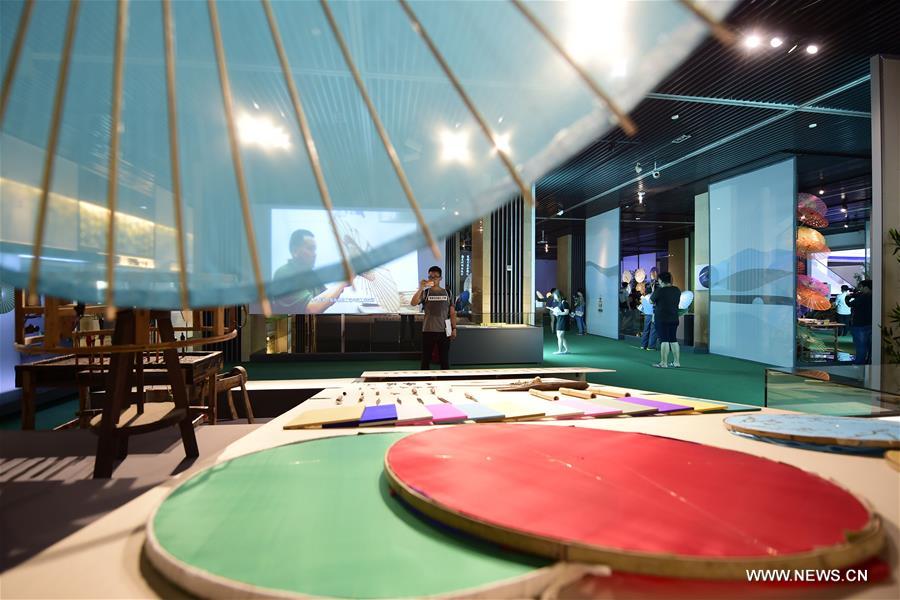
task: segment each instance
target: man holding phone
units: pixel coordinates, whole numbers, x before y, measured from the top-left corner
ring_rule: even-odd
[[[424,314],[422,340],[421,370],[426,370],[430,369],[430,362],[434,347],[438,347],[441,369],[449,369],[449,341],[456,339],[457,329],[456,313],[452,303],[449,290],[441,287],[442,269],[436,265],[428,269],[428,278],[420,281],[420,287],[413,296],[410,305],[415,306],[422,305]]]

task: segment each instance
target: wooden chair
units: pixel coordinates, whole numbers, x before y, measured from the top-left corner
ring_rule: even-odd
[[[232,394],[234,388],[240,387],[244,402],[248,423],[254,423],[254,418],[248,393],[245,385],[248,378],[246,370],[242,366],[237,366],[226,373],[217,374],[215,396],[217,398],[219,393],[226,391],[229,408],[231,413],[232,419],[237,419],[238,417]]]

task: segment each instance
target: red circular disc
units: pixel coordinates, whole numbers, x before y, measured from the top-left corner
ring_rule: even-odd
[[[389,449],[385,459],[386,472],[393,486],[416,508],[445,523],[499,543],[558,558],[605,563],[625,571],[694,577],[741,578],[749,565],[791,568],[839,567],[857,563],[878,552],[885,538],[878,517],[850,492],[822,478],[794,467],[744,453],[650,435],[561,426],[481,424],[420,432],[400,440]]]

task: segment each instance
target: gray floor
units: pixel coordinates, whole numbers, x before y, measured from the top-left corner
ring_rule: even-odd
[[[130,438],[128,458],[117,464],[112,479],[94,481],[92,474],[97,437],[88,430],[43,431],[4,431],[0,437],[0,572],[15,566],[192,465],[194,461],[185,459],[178,431],[174,427]],[[259,427],[260,422],[252,425],[241,423],[197,427],[196,432],[201,458],[218,453],[233,442]]]

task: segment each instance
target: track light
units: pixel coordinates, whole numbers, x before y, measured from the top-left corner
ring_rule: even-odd
[[[638,161],[635,166],[635,173],[640,174],[642,171],[643,170],[641,165]]]

